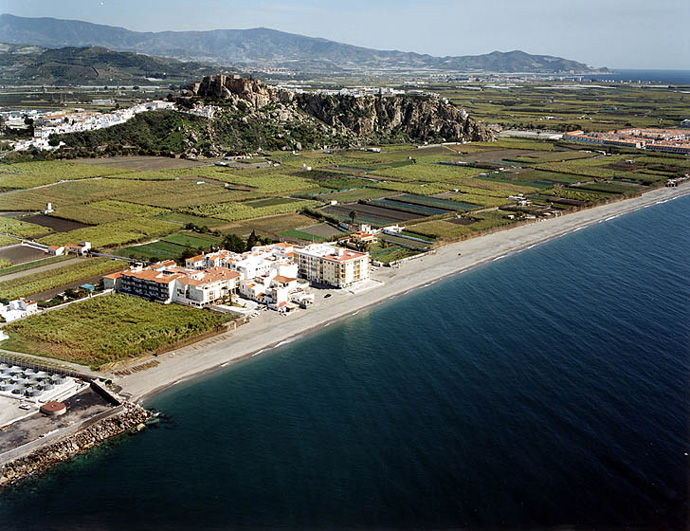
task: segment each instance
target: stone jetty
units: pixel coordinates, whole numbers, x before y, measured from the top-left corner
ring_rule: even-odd
[[[65,461],[107,440],[130,430],[140,430],[144,428],[144,423],[151,416],[151,412],[136,404],[125,402],[122,406],[123,411],[100,420],[77,432],[54,441],[49,442],[26,455],[0,465],[0,488],[11,485],[25,478],[43,473],[52,466]]]

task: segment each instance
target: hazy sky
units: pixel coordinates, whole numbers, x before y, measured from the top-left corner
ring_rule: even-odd
[[[417,0],[342,0],[338,2],[321,2],[314,0],[267,1],[254,0],[0,0],[0,12],[31,17],[45,16],[86,21],[144,31],[266,27],[373,48],[412,51],[440,56],[478,54],[519,49],[536,54],[556,55],[598,66],[624,68],[690,69],[690,0]]]

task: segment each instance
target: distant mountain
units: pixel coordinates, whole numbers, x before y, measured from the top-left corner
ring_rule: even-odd
[[[368,69],[391,69],[402,70],[425,69],[460,71],[524,72],[536,73],[572,72],[592,72],[593,68],[579,62],[551,56],[531,55],[521,51],[499,52],[476,56],[438,57],[410,52],[376,50],[262,28],[242,30],[136,32],[121,28],[76,21],[47,18],[27,18],[4,14],[0,18],[0,42],[15,44],[44,46],[48,48],[97,46],[122,51],[129,51],[175,58],[241,66],[246,68],[283,67],[298,71],[327,72]]]
[[[45,49],[39,46],[28,46],[0,44],[0,84],[19,85],[27,84],[40,85],[92,85],[125,84],[129,85],[144,84],[185,84],[194,79],[217,73],[219,68],[193,62],[183,62],[173,59],[162,58],[127,52],[116,52],[101,47]]]

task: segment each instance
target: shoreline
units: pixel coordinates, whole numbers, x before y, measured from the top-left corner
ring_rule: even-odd
[[[146,403],[157,393],[180,383],[201,377],[212,372],[294,341],[336,322],[439,281],[547,242],[597,223],[605,222],[622,215],[690,194],[690,182],[675,188],[662,188],[650,191],[640,196],[607,204],[549,219],[446,245],[437,249],[435,254],[407,262],[399,268],[379,268],[373,271],[367,286],[356,286],[351,289],[317,291],[317,301],[314,307],[286,317],[273,312],[263,312],[249,323],[236,329],[157,356],[158,365],[149,369],[112,379],[133,402]],[[128,367],[135,367],[151,360],[145,358],[131,363]],[[320,293],[332,293],[331,297],[326,301]]]

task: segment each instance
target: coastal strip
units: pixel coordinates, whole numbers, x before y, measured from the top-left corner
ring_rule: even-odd
[[[436,253],[407,263],[402,268],[379,268],[372,272],[373,287],[362,291],[336,290],[327,301],[319,297],[313,308],[285,318],[273,312],[266,312],[246,326],[156,357],[160,364],[148,370],[114,378],[116,384],[122,387],[122,394],[134,401],[144,402],[157,392],[177,383],[208,373],[218,368],[265,352],[313,331],[317,331],[338,320],[346,318],[363,309],[386,302],[443,278],[461,273],[470,269],[578,230],[595,223],[607,221],[623,214],[664,202],[682,195],[690,194],[690,182],[675,188],[663,188],[651,191],[637,197],[603,205],[562,216],[497,232],[439,248]]]

